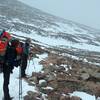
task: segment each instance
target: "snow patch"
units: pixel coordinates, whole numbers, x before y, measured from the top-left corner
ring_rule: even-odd
[[[94,95],[90,95],[84,92],[82,92],[76,91],[72,93],[71,96],[77,96],[81,98],[83,99],[81,100],[95,100],[95,96]]]

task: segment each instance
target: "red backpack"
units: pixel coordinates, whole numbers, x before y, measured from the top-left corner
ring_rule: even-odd
[[[12,37],[11,36],[8,32],[3,32],[1,36],[0,37],[0,63],[4,62],[3,61],[6,50],[8,44]]]
[[[19,44],[16,48],[17,54],[20,55],[23,53],[23,48],[20,43]]]

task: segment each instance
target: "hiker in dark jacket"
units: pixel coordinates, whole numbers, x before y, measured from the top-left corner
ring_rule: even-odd
[[[29,37],[28,40],[27,38],[23,46],[23,51],[22,58],[21,71],[21,77],[26,77],[26,73],[25,73],[27,66],[28,59],[30,51],[30,45],[31,41]]]
[[[10,72],[11,74],[14,67],[14,63],[16,59],[17,55],[16,46],[17,46],[19,41],[17,40],[12,40],[12,42],[8,44],[5,56],[3,68],[3,75],[4,79],[3,88],[4,96],[4,100],[11,100],[11,98],[9,92],[9,88],[8,88],[10,77]]]

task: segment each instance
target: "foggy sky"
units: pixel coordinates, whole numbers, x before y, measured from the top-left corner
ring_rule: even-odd
[[[54,15],[59,16],[66,19],[70,20],[86,25],[90,26],[94,28],[100,29],[100,10],[99,12],[100,8],[100,0],[18,0],[21,1],[29,5],[42,10],[43,11],[47,12]]]

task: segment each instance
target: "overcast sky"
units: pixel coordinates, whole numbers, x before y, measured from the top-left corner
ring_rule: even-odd
[[[100,29],[100,0],[19,0],[21,1],[36,8],[41,9],[41,10],[57,16],[59,16],[63,18],[68,19],[73,21],[78,22],[82,24],[84,24],[95,28]]]

